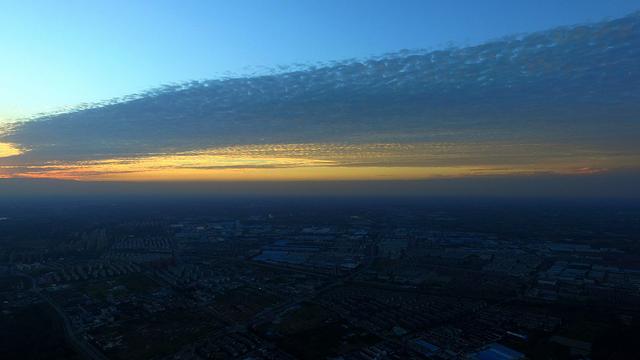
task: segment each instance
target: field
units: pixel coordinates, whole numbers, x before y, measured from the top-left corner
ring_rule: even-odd
[[[272,337],[275,342],[289,353],[301,359],[321,359],[373,344],[379,341],[377,337],[363,330],[351,326],[345,322],[336,314],[318,305],[310,303],[303,303],[298,306],[290,309],[272,324],[259,330],[265,332],[268,337]]]
[[[53,310],[47,304],[36,304],[8,313],[0,313],[0,350],[2,359],[35,359],[42,358],[45,353],[47,359],[75,359],[79,358],[72,348],[65,341],[62,329],[62,324]]]

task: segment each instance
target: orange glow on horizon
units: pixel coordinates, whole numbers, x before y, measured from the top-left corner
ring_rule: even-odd
[[[206,169],[173,169],[134,171],[123,173],[110,173],[98,174],[92,173],[92,169],[79,169],[75,171],[52,171],[35,177],[81,180],[104,181],[312,181],[316,180],[325,181],[354,180],[412,180],[438,178],[451,178],[475,175],[504,175],[522,172],[516,170],[500,169],[484,170],[480,168],[466,167],[375,167],[311,166],[313,167],[278,168]]]
[[[474,176],[492,176],[550,174],[563,174],[584,175],[602,172],[610,168],[623,168],[637,162],[637,158],[593,157],[584,149],[578,159],[561,157],[554,154],[562,153],[562,148],[536,144],[511,145],[507,144],[441,144],[291,144],[249,145],[145,156],[69,162],[57,161],[31,165],[0,166],[3,177],[47,178],[87,181],[329,181],[352,180],[415,180],[439,178],[456,178]],[[4,154],[20,154],[19,149],[6,144]],[[503,152],[511,156],[496,162],[496,156],[504,156]]]

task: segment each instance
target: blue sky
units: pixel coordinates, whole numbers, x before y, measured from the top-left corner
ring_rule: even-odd
[[[552,27],[622,16],[640,8],[640,1],[620,0],[593,1],[317,1],[19,1],[0,0],[0,122],[56,108],[121,96],[167,83],[216,77],[226,72],[245,73],[248,67],[274,67],[282,65],[365,57],[404,49],[443,47],[450,42],[461,45],[473,44],[511,34],[541,30]]]

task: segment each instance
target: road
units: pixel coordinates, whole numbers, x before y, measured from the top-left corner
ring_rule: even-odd
[[[78,353],[82,358],[90,360],[108,360],[108,358],[92,345],[81,338],[74,332],[70,319],[68,317],[60,307],[46,294],[39,289],[35,280],[27,274],[22,273],[18,275],[29,279],[31,283],[31,291],[35,293],[52,307],[58,315],[63,321],[63,325],[65,337],[69,343]]]

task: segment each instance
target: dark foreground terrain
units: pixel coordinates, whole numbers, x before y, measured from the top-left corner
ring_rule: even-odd
[[[0,204],[0,345],[3,359],[329,359],[631,359],[637,356],[640,333],[640,205],[618,201],[521,200],[369,199],[185,199],[176,201],[149,199],[16,200]]]

